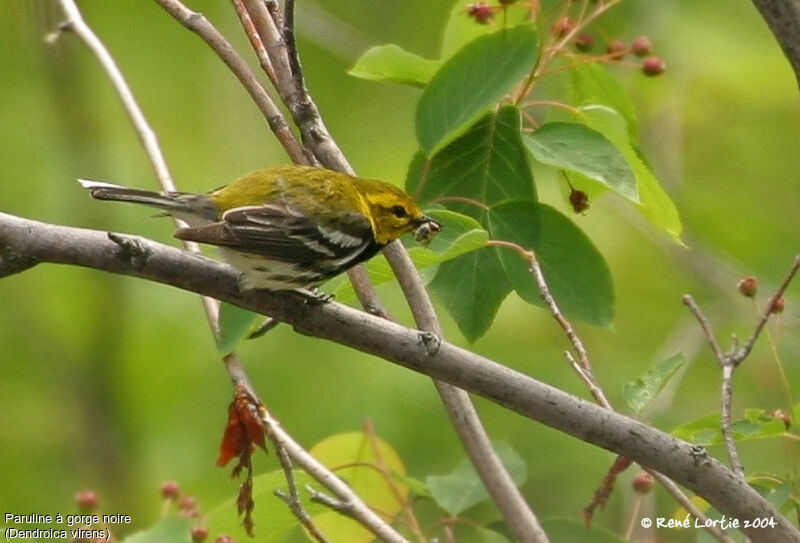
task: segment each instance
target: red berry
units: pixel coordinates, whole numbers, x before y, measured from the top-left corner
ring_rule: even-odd
[[[575,46],[578,50],[583,52],[587,52],[591,50],[594,44],[594,39],[592,35],[587,33],[582,33],[577,36],[575,40]]]
[[[628,50],[626,44],[619,40],[613,40],[607,43],[606,52],[610,58],[616,60],[621,59],[627,54]]]
[[[737,287],[740,293],[745,296],[750,298],[754,297],[757,292],[758,284],[758,280],[754,277],[750,276],[746,277],[739,281]]]
[[[573,209],[577,213],[581,213],[585,211],[590,207],[588,195],[584,192],[580,190],[572,189],[569,195],[569,201]]]
[[[666,64],[660,57],[652,56],[643,60],[642,66],[642,70],[645,75],[652,77],[657,76],[663,73],[666,68]]]
[[[191,529],[190,533],[193,543],[199,543],[203,541],[208,537],[209,531],[207,527],[201,526],[196,526]]]
[[[76,503],[81,510],[86,512],[94,510],[98,504],[98,500],[97,496],[94,491],[86,489],[88,490],[82,490],[77,493],[74,498]]]
[[[638,493],[644,494],[649,492],[653,487],[655,482],[653,477],[650,473],[646,472],[639,472],[634,478],[632,482],[632,486],[634,490]]]
[[[161,488],[161,492],[163,497],[169,499],[176,499],[180,493],[180,489],[179,484],[175,481],[167,481],[162,484]]]
[[[642,36],[637,38],[632,42],[631,47],[631,52],[635,55],[640,57],[644,57],[652,53],[652,49],[650,41],[646,36]]]
[[[770,308],[770,312],[773,314],[778,314],[783,312],[785,304],[785,301],[783,297],[781,297],[774,300]]]
[[[482,1],[467,5],[467,14],[480,24],[486,24],[493,18],[494,14],[492,7],[486,2]]]
[[[214,543],[235,543],[234,539],[230,536],[226,534],[222,534],[215,538]]]
[[[564,16],[564,17],[557,19],[554,23],[551,29],[553,35],[558,38],[562,38],[574,29],[575,25],[574,21],[568,16]]]

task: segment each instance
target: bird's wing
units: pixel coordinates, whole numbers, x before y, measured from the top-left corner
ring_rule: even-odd
[[[218,222],[203,226],[179,229],[175,235],[181,239],[227,247],[235,250],[262,256],[268,259],[300,264],[323,261],[329,261],[337,267],[351,265],[373,255],[380,247],[375,247],[371,226],[367,218],[357,213],[345,214],[335,220],[324,223],[303,214],[283,204],[265,204],[267,205],[239,207],[226,211]]]

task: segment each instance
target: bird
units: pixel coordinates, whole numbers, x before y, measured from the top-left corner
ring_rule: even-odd
[[[278,165],[251,172],[228,184],[204,194],[180,192],[156,192],[85,179],[78,180],[94,199],[136,203],[154,207],[186,223],[175,232],[176,238],[220,247],[225,260],[242,273],[240,284],[245,289],[290,290],[313,290],[329,279],[372,257],[388,244],[405,234],[414,231],[416,240],[426,244],[442,230],[441,223],[424,214],[415,200],[401,189],[387,182],[356,177],[344,173],[318,167],[298,165]]]

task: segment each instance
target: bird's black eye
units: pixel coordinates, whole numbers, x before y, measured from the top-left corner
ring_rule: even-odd
[[[403,206],[399,205],[396,205],[392,207],[392,213],[398,218],[402,218],[406,216],[407,215],[407,211],[406,210]]]

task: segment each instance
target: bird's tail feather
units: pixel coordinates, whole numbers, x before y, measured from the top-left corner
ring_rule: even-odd
[[[133,189],[121,186],[103,182],[83,179],[78,179],[79,183],[88,190],[93,198],[101,200],[108,200],[130,202],[143,204],[170,211],[188,210],[189,206],[189,201],[179,198],[177,194],[165,194],[139,189]]]

